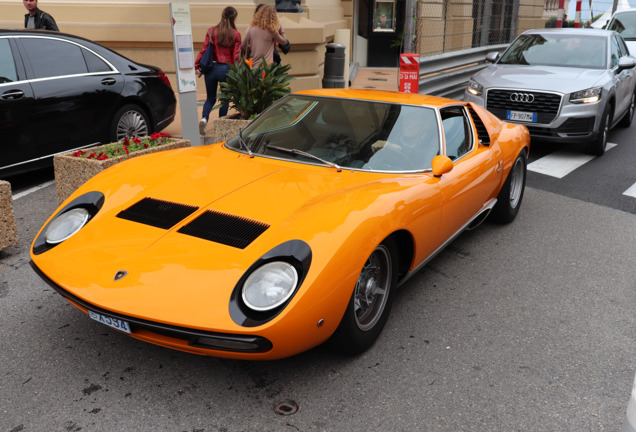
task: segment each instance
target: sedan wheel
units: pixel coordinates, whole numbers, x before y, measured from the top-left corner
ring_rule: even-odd
[[[149,135],[149,124],[148,117],[144,111],[144,110],[134,105],[127,105],[118,110],[114,117],[111,126],[111,141],[119,141],[127,137],[129,138],[145,136]]]
[[[354,355],[363,352],[373,344],[381,332],[389,316],[392,300],[393,289],[396,285],[397,277],[397,252],[393,241],[387,239],[375,248],[364,265],[355,286],[344,316],[330,341],[331,347],[343,354]]]

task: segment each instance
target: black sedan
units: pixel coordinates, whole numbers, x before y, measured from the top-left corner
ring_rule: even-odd
[[[49,165],[54,154],[80,148],[119,140],[125,137],[143,136],[162,130],[174,120],[176,109],[176,98],[165,73],[156,67],[136,63],[98,44],[79,37],[56,32],[25,30],[0,30],[0,166],[0,177],[11,175]]]

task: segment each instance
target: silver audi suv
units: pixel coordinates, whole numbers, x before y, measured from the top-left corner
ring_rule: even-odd
[[[465,100],[477,103],[502,119],[523,124],[527,126],[533,138],[547,141],[584,144],[592,154],[601,155],[605,152],[609,130],[617,124],[627,127],[631,124],[635,112],[636,59],[630,55],[624,41],[617,32],[605,30],[571,28],[567,29],[539,29],[527,31],[517,37],[500,57],[498,52],[489,53],[486,58],[491,64],[471,78],[464,95]]]

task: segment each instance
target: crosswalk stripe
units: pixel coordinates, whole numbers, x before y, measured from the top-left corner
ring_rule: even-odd
[[[636,183],[633,185],[622,194],[624,195],[636,198]]]
[[[595,156],[585,154],[578,152],[557,151],[528,164],[527,170],[558,178],[562,178],[573,171],[595,158]],[[606,151],[616,146],[616,144],[611,143],[607,143]]]

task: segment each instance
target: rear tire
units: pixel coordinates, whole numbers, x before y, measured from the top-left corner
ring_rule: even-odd
[[[398,257],[395,243],[389,238],[376,247],[367,260],[359,276],[341,322],[329,341],[330,347],[338,353],[348,355],[357,355],[371,347],[380,334],[387,321],[391,308],[394,288],[397,284]]]
[[[494,207],[491,214],[495,221],[503,224],[512,222],[515,218],[521,205],[525,189],[527,168],[526,154],[523,150],[517,157],[497,198],[497,202]]]
[[[139,106],[133,104],[129,104],[120,108],[113,117],[110,128],[110,142],[120,141],[126,137],[130,138],[150,135],[151,127],[146,112]]]

